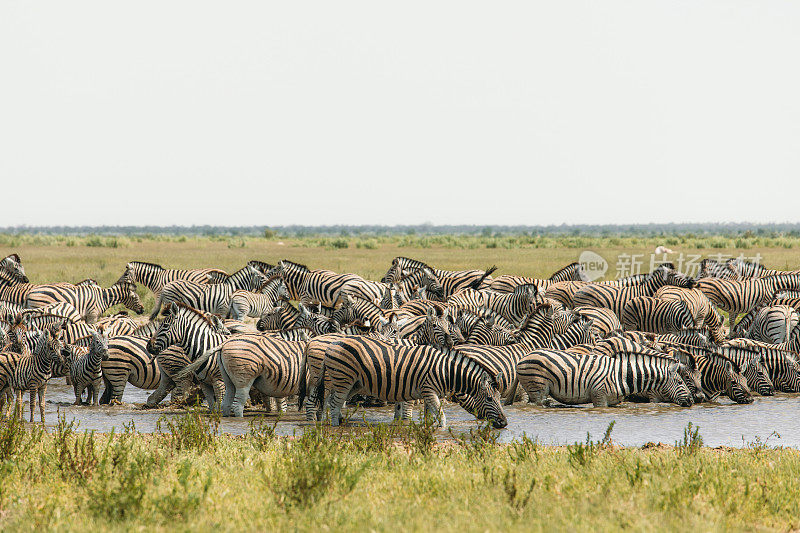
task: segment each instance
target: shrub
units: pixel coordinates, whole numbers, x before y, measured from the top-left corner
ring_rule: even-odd
[[[202,408],[196,407],[191,409],[184,415],[170,418],[163,416],[158,419],[156,426],[157,433],[163,444],[168,448],[177,451],[192,449],[201,452],[215,447],[217,443],[217,437],[219,433],[220,416],[218,411],[213,411],[209,417],[201,415]]]

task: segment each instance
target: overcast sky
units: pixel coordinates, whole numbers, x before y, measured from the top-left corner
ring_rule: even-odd
[[[749,1],[455,2],[218,2],[180,1],[98,2],[5,0],[0,3],[0,178],[4,190],[0,225],[157,224],[277,225],[446,223],[494,224],[627,223],[705,221],[800,221],[800,1]]]

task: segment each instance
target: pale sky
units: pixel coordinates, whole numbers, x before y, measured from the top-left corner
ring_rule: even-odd
[[[201,224],[229,225],[342,224],[520,224],[766,221],[800,221],[800,1],[671,1],[376,2],[344,2],[54,1],[4,0],[0,4],[0,179],[4,189],[0,225]]]

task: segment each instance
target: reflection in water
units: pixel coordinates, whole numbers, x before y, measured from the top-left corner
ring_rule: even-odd
[[[507,442],[526,434],[546,444],[565,444],[585,440],[588,431],[595,440],[601,438],[608,424],[615,420],[612,438],[619,445],[640,446],[650,441],[672,444],[683,437],[683,430],[689,422],[700,428],[700,433],[707,446],[741,446],[759,437],[763,440],[776,431],[781,439],[771,438],[770,444],[800,447],[800,403],[797,395],[779,395],[774,397],[756,397],[752,405],[736,405],[723,398],[721,404],[703,404],[687,409],[665,404],[624,404],[620,407],[608,408],[577,407],[547,408],[517,404],[506,409],[509,426],[500,432],[500,441]],[[59,381],[48,385],[46,406],[48,425],[54,425],[57,410],[80,423],[80,428],[102,431],[122,430],[122,424],[133,420],[139,432],[153,432],[157,421],[162,415],[174,416],[169,410],[142,410],[131,404],[143,405],[149,393],[129,386],[125,390],[126,405],[91,407],[71,405],[74,400],[72,388]],[[279,434],[290,435],[307,425],[302,414],[291,406],[276,428]],[[451,405],[446,408],[448,422],[455,432],[474,426],[474,418],[458,406]],[[365,420],[370,423],[390,422],[393,414],[391,407],[375,409],[359,410],[353,414],[353,421]],[[233,434],[245,434],[255,413],[246,413],[244,418],[224,418],[221,423],[221,431]]]

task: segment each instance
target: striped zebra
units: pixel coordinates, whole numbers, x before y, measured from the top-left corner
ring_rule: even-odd
[[[164,350],[172,345],[176,345],[181,348],[190,361],[195,361],[207,351],[220,345],[225,340],[226,335],[220,332],[220,322],[199,310],[177,303],[172,303],[168,309],[168,313],[158,329],[149,340],[147,344],[147,350],[152,356],[157,356]],[[203,365],[193,370],[203,392],[210,410],[215,410],[221,401],[225,391],[223,381],[215,358],[208,358]]]
[[[305,377],[305,370],[301,365],[307,342],[289,341],[277,336],[259,334],[238,335],[228,338],[217,347],[208,351],[202,358],[216,358],[225,387],[225,392],[222,402],[222,416],[242,417],[244,406],[249,396],[251,386],[270,398],[285,398],[297,394]]]
[[[661,300],[657,298],[648,296],[641,296],[629,300],[623,309],[622,324],[625,329],[663,334],[674,333],[685,329],[694,327],[695,321],[691,311],[684,300]]]
[[[340,274],[327,270],[309,270],[307,266],[286,260],[280,260],[277,266],[277,271],[285,282],[292,299],[299,301],[305,305],[320,303],[329,307],[336,307],[341,289],[346,283],[361,278],[353,274]]]
[[[67,302],[60,302],[34,309],[25,309],[24,312],[32,317],[39,315],[44,315],[59,316],[72,323],[83,321],[83,318],[80,312],[71,304]]]
[[[138,314],[144,313],[144,308],[137,294],[135,284],[129,282],[121,281],[108,288],[100,288],[92,286],[58,285],[60,284],[40,285],[27,295],[25,305],[29,308],[38,308],[61,302],[70,303],[80,314],[86,323],[92,324],[97,321],[100,315],[112,306],[120,303]]]
[[[405,257],[396,257],[392,260],[392,264],[386,274],[381,278],[381,282],[386,283],[397,283],[405,277],[414,272],[419,271],[423,271],[430,277],[435,279],[436,275],[433,268],[424,262]]]
[[[466,337],[464,344],[471,345],[502,346],[506,346],[518,342],[518,338],[512,331],[497,325],[495,323],[480,319],[476,325],[472,328],[468,337]]]
[[[558,350],[565,350],[575,345],[588,343],[593,345],[597,339],[593,334],[593,321],[588,317],[577,315],[564,332],[553,336],[551,342],[551,347]]]
[[[788,274],[741,281],[736,281],[717,278],[707,278],[699,280],[697,286],[715,306],[729,314],[729,326],[732,331],[738,314],[747,313],[753,309],[772,300],[775,294],[781,291],[797,289],[800,285],[800,274]]]
[[[413,298],[416,292],[420,288],[424,290],[425,294],[430,294],[434,299],[441,300],[444,296],[444,289],[432,270],[427,269],[414,270],[391,282],[391,284],[397,288],[402,299],[407,300]]]
[[[30,391],[30,422],[34,423],[35,400],[38,399],[41,422],[45,424],[45,410],[44,405],[47,383],[51,376],[51,369],[54,361],[60,360],[63,346],[60,331],[50,327],[41,333],[35,348],[30,355],[23,355],[19,357],[10,383],[16,394],[17,414],[21,420],[23,413],[23,396],[25,391]]]
[[[506,427],[507,420],[502,408],[496,377],[480,362],[456,352],[444,351],[428,346],[398,346],[388,342],[360,337],[344,337],[331,344],[326,350],[320,376],[312,376],[310,381],[315,389],[325,386],[331,390],[331,425],[338,426],[341,420],[341,411],[346,400],[357,392],[388,402],[406,402],[418,399],[424,400],[426,415],[431,415],[441,428],[447,425],[440,398],[454,397],[459,404],[464,405],[479,418],[489,420],[496,429]]]
[[[288,300],[290,295],[282,278],[276,277],[271,280],[267,281],[261,288],[254,292],[243,290],[237,290],[232,294],[229,310],[228,317],[233,319],[242,320],[246,317],[260,318],[265,313],[273,309],[278,302]]]
[[[354,278],[349,280],[343,284],[339,291],[339,302],[341,302],[344,296],[348,296],[352,298],[358,298],[370,301],[377,305],[383,298],[385,291],[391,287],[389,284],[365,279],[359,276],[353,274]]]
[[[491,275],[497,268],[495,265],[484,270],[473,270],[451,271],[438,269],[434,269],[434,273],[442,287],[442,298],[445,299],[463,289],[469,288],[477,290],[486,289],[491,282]]]
[[[69,374],[76,398],[74,405],[81,405],[83,392],[88,388],[87,405],[98,405],[98,400],[100,393],[100,386],[102,382],[101,362],[108,359],[108,347],[109,337],[101,326],[97,331],[92,332],[89,346],[85,348],[73,346],[69,346],[70,356],[66,362],[69,369]]]
[[[477,291],[473,289],[465,289],[460,291],[447,299],[447,304],[451,306],[471,310],[486,308],[498,314],[513,324],[518,324],[522,319],[534,306],[543,301],[535,284],[517,286],[512,293],[493,293],[489,291]]]
[[[618,317],[613,311],[607,308],[600,308],[589,306],[580,306],[573,308],[573,312],[579,315],[592,320],[592,329],[599,338],[604,338],[611,334],[611,331],[620,330],[622,327]]]
[[[282,306],[274,308],[259,319],[256,325],[257,331],[280,331],[288,329],[303,328],[308,329],[311,335],[314,336],[338,332],[340,325],[333,317],[328,317],[310,312],[304,305],[299,304],[297,309],[288,302],[283,302]]]
[[[714,305],[702,291],[698,288],[693,288],[689,289],[680,287],[670,286],[664,286],[656,291],[655,297],[664,300],[682,300],[688,305],[695,321],[695,328],[708,328],[717,343],[724,340],[723,320],[720,314]]]
[[[515,288],[521,285],[527,285],[531,284],[536,286],[540,292],[544,293],[554,282],[550,280],[531,277],[512,275],[502,275],[493,279],[490,285],[488,286],[488,290],[499,293],[509,293],[513,292]]]
[[[145,286],[153,292],[156,298],[167,284],[179,280],[202,284],[210,284],[222,282],[228,278],[228,274],[222,270],[209,268],[201,269],[167,269],[157,264],[139,261],[128,262],[120,279],[127,279],[135,283],[139,283]]]
[[[738,278],[737,274],[730,264],[733,259],[730,259],[724,262],[708,258],[705,259],[701,260],[698,274],[695,279],[699,281],[702,279],[711,278],[726,279],[733,280]]]
[[[551,275],[549,279],[550,283],[555,283],[563,281],[590,281],[582,266],[579,262],[573,262],[558,270]]]
[[[539,306],[526,318],[516,334],[518,342],[510,345],[502,346],[486,346],[466,345],[458,347],[458,351],[480,362],[490,369],[493,374],[498,376],[498,386],[501,393],[506,399],[506,404],[512,404],[518,388],[516,372],[517,362],[528,353],[536,349],[550,346],[553,336],[553,311],[549,305],[545,304]]]
[[[108,337],[126,335],[131,335],[139,326],[134,319],[130,317],[126,311],[122,311],[113,315],[100,318],[94,325],[97,328],[103,327]]]
[[[742,346],[758,350],[761,356],[761,360],[768,372],[770,380],[777,391],[788,393],[800,392],[800,353],[788,349],[783,345],[776,345],[764,343],[747,339],[740,338],[728,340],[724,345],[728,346]]]
[[[575,294],[584,288],[593,285],[589,282],[577,281],[562,281],[550,285],[545,291],[545,297],[548,299],[554,300],[569,308],[575,307],[574,300]]]
[[[160,380],[160,371],[155,360],[147,350],[148,339],[137,336],[130,335],[110,338],[108,344],[108,358],[101,362],[102,375],[104,384],[104,389],[99,404],[121,404],[124,391],[127,383],[144,390],[152,390],[157,388]]]
[[[171,282],[164,286],[157,299],[149,320],[155,319],[163,305],[178,302],[199,310],[217,314],[227,317],[233,293],[238,290],[256,291],[267,281],[265,275],[248,265],[231,275],[224,281],[213,284],[201,284],[190,281],[180,280]]]
[[[574,306],[584,306],[605,307],[611,309],[621,318],[625,305],[631,300],[640,296],[653,296],[660,287],[667,285],[673,285],[685,287],[692,287],[693,281],[665,265],[661,265],[648,275],[644,283],[628,286],[605,285],[598,283],[589,285],[579,290],[573,297]]]
[[[692,406],[692,395],[678,372],[680,364],[674,359],[641,347],[615,353],[614,357],[592,354],[577,354],[561,350],[545,349],[533,351],[522,359],[517,366],[519,380],[532,402],[543,406],[550,397],[563,404],[572,405],[591,403],[596,407],[605,407],[618,404],[631,395],[655,392],[668,401],[684,407]]]
[[[767,305],[752,310],[741,319],[732,330],[730,335],[732,338],[739,337],[746,337],[754,340],[772,344],[779,344],[789,341],[791,333],[800,321],[798,313],[793,307],[781,305]]]
[[[703,329],[684,329],[677,333],[658,335],[655,338],[655,342],[662,345],[679,345],[686,344],[708,348],[712,347],[705,330]]]
[[[26,283],[30,282],[26,275],[20,256],[15,253],[13,253],[0,260],[0,270],[8,274],[9,278],[18,282]]]
[[[368,327],[376,328],[386,325],[389,321],[382,309],[372,301],[358,297],[352,297],[343,293],[341,305],[334,312],[331,318],[342,325],[358,320],[365,324]]]
[[[694,358],[695,362],[701,373],[701,381],[704,393],[709,401],[713,401],[722,394],[726,396],[733,401],[740,404],[748,404],[753,402],[752,394],[748,386],[746,378],[743,374],[747,371],[748,360],[743,367],[716,351],[694,346],[687,345],[680,347],[673,347],[677,351],[682,352]]]

